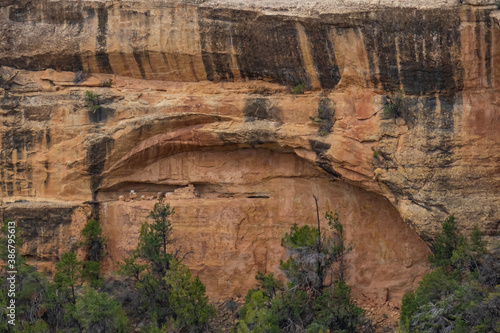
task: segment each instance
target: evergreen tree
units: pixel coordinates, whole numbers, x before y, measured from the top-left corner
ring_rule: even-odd
[[[68,295],[70,300],[74,305],[76,302],[76,288],[80,287],[81,273],[81,262],[77,258],[76,253],[72,252],[65,252],[62,256],[60,261],[56,265],[56,273],[54,276],[54,281],[58,288],[60,292]]]
[[[8,246],[1,246],[0,254],[5,263],[9,264],[8,260],[15,261],[15,267],[4,267],[4,271],[11,270],[16,270],[16,326],[6,325],[5,312],[0,311],[0,332],[63,332],[77,331],[81,332],[85,328],[88,332],[92,331],[90,326],[81,326],[80,321],[86,325],[87,320],[99,319],[109,310],[117,307],[107,295],[97,295],[96,291],[91,288],[82,293],[81,286],[86,282],[94,287],[99,269],[99,262],[90,260],[85,262],[87,266],[79,260],[74,252],[64,253],[56,266],[56,272],[54,276],[54,283],[49,283],[44,275],[31,266],[27,264],[26,259],[20,252],[22,241],[20,228],[7,228],[14,223],[8,219],[0,229],[0,242],[7,245],[9,243],[17,250],[8,252]],[[102,239],[100,227],[95,221],[91,219],[82,232],[85,240],[82,244],[90,249],[96,249],[96,242],[102,243]],[[0,306],[6,305],[8,292],[7,280],[0,276]],[[93,312],[82,312],[82,304],[92,304],[94,309],[104,297],[106,301],[100,310]],[[106,323],[109,332],[119,332]],[[82,313],[90,314],[95,319],[89,318],[82,320],[87,315],[82,315]],[[93,259],[101,259],[94,256]]]
[[[276,333],[280,332],[278,323],[279,319],[275,314],[268,306],[270,299],[265,296],[262,290],[255,290],[247,295],[245,304],[239,314],[241,319],[238,326],[238,333],[247,333],[251,332],[256,333]]]
[[[266,275],[259,272],[256,277],[258,281],[258,289],[251,289],[247,295],[245,304],[240,311],[240,320],[238,326],[238,332],[316,332],[324,331],[341,332],[354,332],[362,322],[363,310],[354,305],[350,297],[350,290],[344,281],[345,254],[351,249],[351,245],[345,246],[343,227],[340,222],[337,214],[328,213],[324,216],[330,227],[330,231],[326,233],[321,232],[320,225],[318,217],[318,228],[306,226],[299,227],[295,223],[282,239],[281,244],[290,256],[287,261],[281,261],[280,267],[289,281],[286,285],[275,279],[272,274]]]
[[[333,287],[324,290],[321,296],[317,298],[314,305],[315,315],[311,324],[307,327],[306,332],[314,333],[316,332],[332,330],[339,332],[356,332],[360,324],[362,324],[362,318],[364,311],[353,303],[350,296],[350,289],[343,280],[336,280]]]
[[[75,318],[81,325],[84,330],[89,333],[104,333],[108,332],[117,333],[122,333],[127,332],[127,319],[120,305],[105,292],[98,293],[94,288],[88,288],[81,297],[78,298],[75,305]]]
[[[497,309],[500,302],[500,295],[494,287],[499,283],[500,269],[498,254],[488,253],[478,228],[474,228],[469,238],[462,236],[458,232],[454,218],[450,216],[443,224],[442,232],[437,235],[432,247],[434,252],[429,258],[430,263],[434,266],[435,270],[424,276],[416,291],[403,296],[400,319],[402,332],[452,332],[456,333],[467,332],[494,332],[500,328],[500,313]]]
[[[442,233],[437,234],[435,240],[432,245],[433,254],[429,258],[429,262],[435,267],[448,265],[453,255],[453,251],[455,251],[460,243],[463,239],[458,233],[456,229],[456,224],[454,216],[450,215],[444,222],[442,226]]]
[[[210,319],[215,316],[215,308],[208,303],[208,298],[205,293],[205,287],[198,277],[193,278],[188,268],[183,265],[178,263],[174,260],[171,264],[171,269],[166,274],[164,279],[169,290],[169,304],[174,314],[171,322],[173,327],[177,329],[184,329],[191,332],[196,331],[200,331],[206,329]]]
[[[102,285],[99,272],[100,270],[100,263],[104,254],[104,248],[107,240],[102,235],[102,229],[99,224],[99,222],[94,219],[90,219],[82,230],[82,235],[85,239],[82,243],[87,252],[87,259],[82,264],[82,280],[90,284],[91,286],[96,288]]]
[[[146,222],[142,224],[137,247],[120,265],[120,273],[132,279],[132,283],[141,298],[139,311],[149,317],[151,321],[156,321],[152,326],[160,327],[167,322],[180,329],[187,329],[195,331],[206,326],[210,318],[214,316],[215,312],[205,295],[205,289],[198,277],[193,280],[188,270],[181,263],[186,254],[181,256],[182,249],[175,245],[170,217],[175,211],[160,198],[149,215],[151,223]]]
[[[82,243],[86,248],[88,253],[88,260],[99,262],[102,258],[104,247],[106,241],[102,234],[102,229],[100,226],[98,220],[92,219],[87,222],[81,233],[84,239]]]
[[[75,307],[79,291],[82,285],[82,280],[81,276],[82,268],[82,262],[78,260],[76,253],[70,251],[63,254],[60,260],[56,265],[56,272],[54,276],[54,284],[49,287],[49,292],[47,305],[49,317],[47,319],[49,324],[57,330],[77,327],[81,331],[81,325],[75,317]]]
[[[157,318],[157,322],[161,327],[173,313],[169,305],[169,292],[168,287],[164,280],[165,274],[169,270],[173,256],[171,249],[173,242],[172,228],[170,218],[174,211],[170,209],[169,204],[165,204],[161,197],[155,205],[148,217],[151,218],[151,223],[145,222],[141,225],[140,233],[137,247],[120,265],[120,273],[133,279],[133,284],[139,291],[142,307],[140,311],[152,318]]]
[[[3,271],[0,275],[0,305],[4,309],[0,313],[1,322],[0,329],[6,332],[17,330],[27,330],[35,324],[38,320],[38,316],[47,297],[46,293],[48,285],[47,279],[33,267],[28,265],[26,257],[21,254],[20,249],[22,245],[22,231],[19,226],[11,227],[15,225],[14,221],[10,219],[6,219],[0,229],[1,233],[0,242],[0,252],[1,258],[5,264],[3,267]],[[10,284],[7,279],[9,275],[6,271],[16,271],[15,278],[16,326],[6,325],[9,318],[6,316],[4,311],[9,300],[8,293],[9,295]]]

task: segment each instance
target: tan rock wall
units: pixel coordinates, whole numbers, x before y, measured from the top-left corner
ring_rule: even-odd
[[[29,237],[34,246],[25,248],[38,260],[54,260],[65,237],[76,237],[86,216],[98,213],[109,239],[108,269],[137,243],[137,232],[158,192],[172,192],[167,199],[178,209],[173,222],[186,247],[195,250],[188,266],[200,273],[212,297],[242,294],[252,283],[255,270],[275,271],[282,254],[278,239],[295,222],[303,224],[314,219],[312,193],[321,197],[321,211],[337,209],[356,247],[351,256],[351,281],[356,294],[397,304],[403,292],[425,272],[424,264],[428,251],[420,239],[430,241],[448,215],[454,214],[463,233],[478,225],[492,245],[499,240],[500,149],[498,96],[499,68],[499,27],[494,5],[469,6],[449,3],[440,9],[421,1],[411,7],[382,9],[366,2],[371,11],[326,9],[312,13],[303,8],[297,13],[271,7],[240,8],[235,4],[210,1],[203,4],[166,1],[143,2],[137,1],[0,1],[1,185],[2,211],[33,227]],[[401,93],[404,107],[396,114],[386,114],[383,105]],[[99,95],[101,108],[94,113],[85,107],[85,91]],[[35,208],[56,206],[67,219],[56,219],[57,210],[38,220]],[[133,189],[147,200],[121,201]],[[290,94],[297,84],[305,84],[306,94]],[[23,212],[14,201],[26,201]]]
[[[326,211],[337,211],[346,229],[346,238],[353,241],[354,249],[349,256],[348,277],[358,296],[364,294],[379,302],[399,303],[403,293],[414,285],[415,279],[426,271],[425,262],[429,252],[426,246],[400,218],[397,212],[386,199],[342,182],[329,180],[310,164],[292,153],[280,153],[262,149],[249,148],[231,151],[182,153],[162,159],[122,180],[121,190],[126,201],[106,199],[107,192],[102,192],[101,219],[104,233],[110,238],[108,264],[112,265],[135,247],[141,223],[145,221],[155,202],[151,195],[159,191],[163,192],[176,212],[173,217],[173,226],[185,251],[193,251],[186,261],[191,269],[201,276],[207,287],[208,294],[215,299],[228,299],[237,295],[244,296],[249,288],[255,285],[254,276],[258,270],[265,272],[279,272],[279,260],[286,257],[280,245],[281,239],[294,223],[315,225],[316,217],[313,195],[318,197],[322,217]],[[172,184],[194,184],[197,195],[185,200],[182,195],[174,195]],[[131,189],[138,195],[135,199],[128,201]],[[324,220],[323,230],[329,230]]]

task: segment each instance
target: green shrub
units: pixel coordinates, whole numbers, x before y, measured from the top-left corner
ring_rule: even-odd
[[[304,83],[300,83],[293,88],[292,93],[292,94],[296,95],[301,94],[303,94],[306,88],[306,85]]]
[[[238,326],[238,333],[245,333],[249,332],[258,333],[276,333],[280,332],[277,322],[277,318],[272,312],[268,305],[270,300],[265,296],[261,290],[253,292],[247,296],[247,300],[244,306],[240,312],[241,319]]]
[[[403,116],[406,106],[407,102],[403,95],[401,91],[398,91],[389,95],[388,95],[383,99],[383,103],[382,107],[385,116],[395,118]]]
[[[84,293],[76,302],[75,309],[75,313],[74,317],[87,332],[109,332],[124,333],[129,331],[127,327],[127,319],[120,305],[106,293],[103,292],[99,293],[95,290],[89,287]]]
[[[306,332],[314,333],[322,330],[326,332],[332,329],[341,332],[356,332],[357,328],[362,324],[363,320],[364,310],[358,307],[352,302],[350,294],[350,289],[343,280],[336,280],[334,284],[333,288],[325,289],[320,297],[317,298],[314,305],[315,312],[315,317],[311,324],[307,327]]]
[[[495,285],[497,280],[493,276],[500,275],[500,267],[497,256],[487,253],[485,246],[478,229],[475,227],[469,238],[460,235],[457,230],[455,219],[450,215],[443,224],[441,232],[437,235],[432,245],[433,253],[429,259],[435,270],[424,276],[417,290],[413,293],[408,293],[403,296],[400,321],[402,332],[487,332],[494,331],[500,323],[500,312],[487,310],[500,306],[500,298],[492,289],[492,278]]]
[[[94,94],[90,91],[86,91],[85,94],[85,105],[89,111],[94,113],[98,111],[101,108],[98,95]]]
[[[205,287],[198,277],[193,278],[187,267],[173,260],[171,269],[167,271],[164,279],[170,291],[169,298],[169,305],[175,315],[171,318],[171,323],[174,328],[180,329],[184,328],[190,331],[199,331],[207,329],[209,320],[214,317],[216,313],[214,307],[208,303],[208,298],[205,293]]]

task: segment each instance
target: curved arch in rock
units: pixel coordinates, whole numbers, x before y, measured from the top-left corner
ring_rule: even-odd
[[[186,263],[206,284],[208,293],[212,298],[221,300],[244,295],[255,283],[253,277],[257,271],[279,272],[279,260],[285,257],[279,241],[294,223],[315,225],[316,217],[312,195],[318,196],[321,214],[327,211],[337,211],[346,230],[347,239],[354,241],[354,249],[349,256],[348,277],[355,296],[366,296],[381,304],[385,302],[399,303],[404,292],[410,289],[427,270],[425,264],[429,251],[426,245],[402,220],[398,212],[386,198],[331,177],[315,163],[315,157],[305,158],[295,153],[301,146],[289,144],[281,138],[266,136],[266,126],[276,126],[268,121],[239,132],[232,129],[230,139],[226,134],[225,127],[234,125],[228,119],[227,123],[207,123],[178,128],[167,133],[155,133],[137,143],[126,153],[110,155],[110,162],[104,173],[98,198],[101,203],[101,218],[103,229],[109,240],[110,265],[121,258],[136,245],[140,226],[155,203],[157,193],[161,191],[176,212],[172,219],[175,231],[184,249],[194,251]],[[260,142],[251,145],[248,135],[262,133]],[[127,199],[131,190],[135,191],[138,197],[132,200]],[[267,133],[277,133],[274,128]]]

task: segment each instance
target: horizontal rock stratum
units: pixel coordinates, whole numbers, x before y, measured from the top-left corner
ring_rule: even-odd
[[[451,213],[465,234],[477,225],[491,244],[499,241],[500,208],[500,32],[497,7],[485,1],[340,2],[258,1],[249,4],[237,1],[0,1],[1,163],[2,215],[17,219],[26,233],[24,251],[42,267],[56,260],[64,252],[77,246],[80,231],[89,216],[98,215],[108,240],[107,270],[136,245],[140,225],[154,204],[159,191],[175,209],[174,228],[184,249],[194,251],[186,264],[202,278],[212,299],[227,299],[244,295],[257,271],[277,272],[280,258],[285,258],[279,240],[292,224],[314,224],[316,217],[313,195],[319,198],[320,212],[337,211],[355,248],[350,255],[349,278],[355,294],[379,304],[399,304],[403,293],[411,289],[427,270],[428,243]],[[85,107],[86,90],[98,95],[100,107],[96,112]]]

